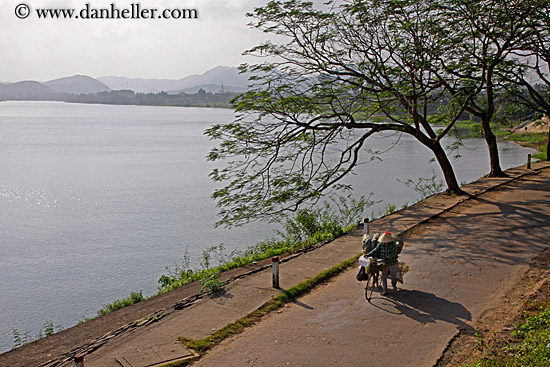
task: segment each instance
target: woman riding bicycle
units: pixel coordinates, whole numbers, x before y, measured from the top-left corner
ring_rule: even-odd
[[[386,265],[382,272],[383,290],[382,295],[387,295],[387,281],[388,273],[390,274],[394,292],[397,290],[398,248],[396,242],[390,232],[384,232],[378,239],[378,245],[365,256],[377,259],[383,259]]]

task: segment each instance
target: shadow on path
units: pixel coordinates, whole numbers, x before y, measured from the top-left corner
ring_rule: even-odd
[[[378,297],[371,299],[373,306],[391,314],[400,314],[408,317],[422,324],[434,323],[437,321],[444,321],[455,325],[461,329],[469,329],[465,321],[471,321],[471,314],[462,304],[455,302],[451,302],[434,294],[417,290],[400,290],[395,293],[390,293],[386,298]],[[384,300],[384,302],[377,302],[380,300]]]
[[[315,308],[296,299],[291,299],[290,302],[305,309],[310,310],[314,310]],[[286,292],[288,290],[280,287],[278,287],[276,288],[282,291],[282,292]]]

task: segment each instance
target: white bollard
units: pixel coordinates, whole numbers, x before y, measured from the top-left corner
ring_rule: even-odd
[[[368,218],[364,218],[364,232],[365,234],[369,234],[369,220]]]
[[[75,357],[74,355],[74,366],[77,367],[84,367],[84,356],[80,355],[76,355]]]
[[[279,258],[278,256],[274,256],[273,258],[272,256],[272,284],[273,288],[279,288]]]

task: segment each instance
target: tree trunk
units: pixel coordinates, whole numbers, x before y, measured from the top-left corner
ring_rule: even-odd
[[[490,177],[501,177],[505,175],[501,168],[500,164],[499,155],[496,137],[492,131],[489,124],[489,120],[483,118],[481,122],[483,130],[485,139],[489,150],[490,162],[490,173],[487,175]]]
[[[452,194],[459,194],[463,192],[460,187],[455,175],[453,167],[448,158],[446,153],[438,141],[428,146],[431,149],[435,156],[443,173],[447,187],[447,193]]]

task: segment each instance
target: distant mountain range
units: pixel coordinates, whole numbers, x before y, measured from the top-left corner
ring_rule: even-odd
[[[164,79],[152,79],[130,78],[112,76],[97,78],[102,82],[114,90],[128,89],[140,93],[157,93],[163,91],[173,95],[181,92],[190,93],[196,93],[200,88],[208,92],[219,92],[223,90],[225,92],[244,92],[248,84],[249,75],[239,73],[238,69],[234,67],[218,66],[200,75],[191,75],[178,80]]]
[[[117,90],[131,90],[137,93],[154,93],[165,92],[169,94],[177,94],[183,92],[191,94],[201,89],[205,91],[215,93],[222,92],[244,92],[248,84],[248,75],[239,73],[238,68],[232,67],[218,66],[200,75],[191,75],[178,80],[162,79],[147,79],[110,76],[95,79],[84,75],[76,75],[43,82],[31,81],[24,81],[12,83],[6,83],[0,82],[0,99],[9,100],[64,100],[69,95],[92,94]]]

